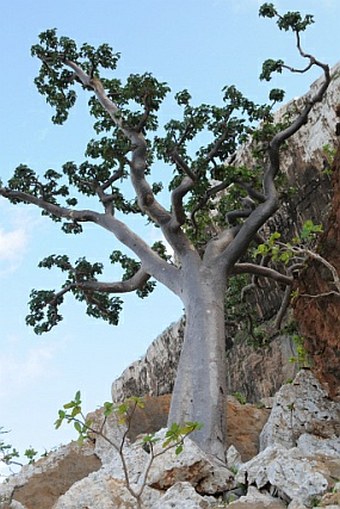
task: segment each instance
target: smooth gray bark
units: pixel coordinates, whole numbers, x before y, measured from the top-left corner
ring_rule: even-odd
[[[185,335],[176,378],[168,421],[169,426],[173,423],[183,423],[187,421],[197,421],[203,424],[203,428],[193,434],[192,438],[202,449],[225,461],[225,438],[226,428],[225,415],[226,393],[225,340],[224,312],[225,276],[202,265],[198,270],[191,269],[190,277],[186,281],[183,298],[186,320]]]

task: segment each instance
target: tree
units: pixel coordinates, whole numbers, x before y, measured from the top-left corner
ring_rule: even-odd
[[[32,55],[41,60],[41,67],[35,82],[38,90],[55,110],[52,122],[63,124],[77,99],[76,90],[90,93],[89,111],[94,120],[95,139],[88,141],[84,163],[65,162],[61,172],[50,169],[41,178],[30,168],[21,164],[6,185],[0,183],[0,195],[15,203],[33,204],[54,221],[60,222],[64,233],[82,233],[83,223],[89,222],[107,230],[138,259],[133,259],[116,250],[110,256],[111,263],[120,263],[125,272],[121,281],[105,282],[97,280],[104,268],[98,263],[91,263],[84,258],[72,263],[67,256],[49,256],[40,263],[40,267],[57,267],[67,275],[60,291],[32,291],[27,323],[39,334],[48,331],[61,320],[60,307],[66,293],[72,293],[77,300],[86,302],[88,315],[117,324],[122,302],[115,294],[135,291],[142,298],[152,291],[156,281],[164,285],[182,300],[185,310],[185,337],[172,398],[169,422],[199,421],[205,425],[192,438],[206,451],[224,459],[225,429],[225,320],[224,297],[229,279],[234,275],[248,273],[271,278],[285,285],[291,284],[291,276],[269,267],[250,262],[247,253],[257,242],[258,232],[279,207],[279,195],[275,180],[280,172],[280,148],[305,124],[314,105],[322,100],[330,81],[329,67],[302,49],[300,35],[313,21],[313,16],[291,11],[281,16],[271,3],[260,7],[260,16],[276,19],[279,29],[294,32],[298,52],[308,62],[304,69],[291,68],[281,60],[266,60],[260,78],[269,81],[273,72],[304,73],[316,66],[323,70],[324,80],[316,94],[309,97],[294,117],[275,124],[272,109],[274,104],[283,99],[284,90],[274,89],[270,92],[268,105],[258,105],[246,98],[233,86],[223,88],[223,106],[193,105],[187,89],[174,96],[183,113],[182,119],[169,121],[160,132],[156,114],[170,88],[150,74],[130,75],[124,84],[116,77],[104,77],[104,71],[115,71],[120,56],[105,43],[96,48],[88,44],[78,47],[72,39],[58,36],[55,28],[39,34],[39,43],[32,47]],[[162,242],[150,246],[123,221],[124,214],[140,214],[161,231],[174,252],[174,257],[168,255]],[[169,185],[171,200],[170,211],[156,197],[163,187],[158,183],[149,185],[151,167],[165,162],[174,173]],[[251,137],[255,140],[256,156],[253,168],[232,166],[233,156],[239,145]],[[101,211],[79,207],[87,199],[98,201]],[[136,198],[130,201],[125,194],[127,178],[132,184]],[[197,147],[204,134],[206,145]]]

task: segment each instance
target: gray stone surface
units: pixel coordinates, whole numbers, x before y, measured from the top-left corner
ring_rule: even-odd
[[[110,477],[102,471],[92,474],[86,478],[74,484],[66,494],[60,497],[52,509],[124,509],[136,509],[137,505],[136,500],[129,492],[124,481]],[[159,493],[155,490],[151,490],[150,488],[146,488],[143,499],[146,507],[152,506],[159,497]]]
[[[325,493],[328,487],[328,473],[323,465],[309,458],[304,457],[296,448],[288,449],[280,445],[274,445],[267,448],[253,459],[241,466],[236,478],[237,482],[253,484],[259,489],[269,485],[277,489],[288,501],[297,499],[307,505],[311,503],[315,497],[319,497]]]
[[[228,449],[226,455],[226,459],[228,468],[239,469],[243,462],[241,456],[239,452],[234,445],[231,445]]]
[[[212,506],[210,502],[206,499],[199,495],[197,493],[190,483],[186,482],[179,482],[174,485],[153,505],[151,509],[208,509]]]
[[[339,437],[340,427],[340,402],[331,401],[326,392],[310,370],[301,370],[291,384],[283,385],[274,398],[273,408],[260,436],[260,450],[264,450],[267,447],[274,444],[278,444],[288,447],[295,447],[300,436],[306,434],[315,435],[320,438],[334,440],[332,447],[336,447],[337,438]],[[306,437],[300,441],[301,445],[306,442]],[[314,442],[319,438],[312,438]],[[326,442],[324,446],[326,449]]]
[[[65,446],[62,446],[56,451],[50,453],[46,458],[42,458],[31,465],[27,465],[22,468],[19,473],[9,477],[8,481],[0,485],[0,500],[9,500],[13,498],[11,509],[14,509],[16,503],[21,504],[28,509],[34,509],[39,506],[39,509],[50,509],[55,500],[69,489],[72,484],[85,477],[91,472],[99,469],[101,465],[100,461],[94,454],[93,447],[89,445],[81,447],[76,443],[71,443]]]
[[[148,349],[144,357],[130,365],[112,385],[112,397],[113,401],[121,401],[130,396],[142,396],[147,394],[153,396],[171,393],[172,391],[184,334],[183,319],[171,325],[157,338],[152,343]]]
[[[324,438],[317,436],[309,434],[303,434],[298,438],[297,442],[297,446],[300,451],[307,456],[322,455],[336,458],[340,458],[340,436],[334,436],[334,438]]]
[[[189,437],[184,440],[184,448],[182,454],[176,455],[174,447],[157,458],[152,465],[148,479],[148,486],[160,489],[166,489],[180,481],[190,482],[192,486],[196,487],[197,491],[204,494],[212,494],[229,490],[235,487],[234,476],[226,467],[223,463],[204,453]],[[164,429],[155,436],[162,438],[156,446],[155,453],[161,452],[164,439]]]
[[[233,509],[285,509],[286,505],[283,501],[273,497],[271,495],[262,493],[253,487],[249,487],[247,495],[240,497],[239,500],[232,502],[228,505],[228,508]]]

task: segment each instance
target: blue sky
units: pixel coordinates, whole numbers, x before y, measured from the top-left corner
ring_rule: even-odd
[[[269,57],[286,59],[294,64],[298,64],[292,36],[279,32],[271,21],[258,18],[259,1],[255,0],[85,0],[35,1],[14,0],[1,4],[0,17],[2,40],[0,63],[2,71],[0,104],[1,118],[0,176],[4,181],[18,164],[24,163],[39,171],[54,167],[57,171],[66,160],[81,161],[86,142],[92,134],[90,120],[86,110],[86,96],[81,97],[65,126],[54,126],[50,121],[51,111],[32,83],[39,64],[30,57],[30,46],[36,42],[38,33],[47,28],[57,27],[61,34],[94,44],[106,42],[123,54],[117,72],[119,77],[150,70],[158,79],[168,82],[174,92],[188,88],[197,102],[219,102],[223,85],[234,84],[255,101],[265,101],[269,86],[258,81],[262,61]],[[76,305],[70,299],[64,310],[64,322],[50,334],[38,337],[25,325],[26,305],[31,288],[56,288],[60,281],[59,274],[36,268],[39,260],[52,253],[68,253],[74,258],[86,255],[92,260],[103,260],[118,246],[113,237],[89,225],[81,237],[66,236],[59,232],[58,226],[43,218],[33,207],[15,207],[0,198],[0,425],[11,430],[10,441],[21,450],[30,445],[42,451],[69,440],[74,435],[71,429],[54,432],[53,425],[59,407],[72,397],[77,389],[82,390],[86,410],[92,410],[110,397],[111,382],[133,361],[139,358],[153,339],[168,325],[181,315],[182,304],[165,289],[159,288],[147,301],[131,296],[127,297],[120,326],[114,327],[86,317],[80,304]],[[293,9],[315,14],[316,23],[303,38],[306,49],[332,65],[340,59],[338,21],[340,17],[340,3],[336,0],[283,0],[275,4],[282,9]],[[283,75],[270,85],[286,88],[288,98],[303,94],[318,74],[307,77]],[[160,114],[164,122],[176,111],[169,99]],[[158,237],[149,227],[143,234],[151,242]]]

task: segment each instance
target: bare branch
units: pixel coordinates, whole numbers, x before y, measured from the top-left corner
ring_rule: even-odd
[[[292,285],[287,285],[285,289],[283,298],[279,309],[275,318],[274,327],[274,331],[279,331],[281,327],[282,321],[287,311],[290,302]]]
[[[309,58],[313,58],[313,64],[323,69],[325,79],[314,96],[308,98],[306,105],[303,110],[291,125],[274,136],[270,144],[269,152],[272,168],[272,172],[267,173],[273,173],[274,178],[278,170],[278,150],[282,143],[294,134],[307,122],[308,116],[311,110],[316,104],[322,100],[331,80],[329,66],[320,62],[310,55],[305,55]]]
[[[245,190],[246,190],[250,198],[254,200],[258,201],[261,203],[265,202],[265,196],[259,191],[253,188],[250,184],[244,183],[238,180],[235,180],[235,183]]]
[[[236,220],[240,218],[246,218],[250,216],[255,207],[255,203],[254,202],[251,198],[247,197],[248,198],[243,198],[240,200],[244,208],[242,209],[235,210],[231,211],[226,214],[226,220],[229,224],[234,225],[236,224]]]
[[[150,109],[147,107],[145,107],[143,114],[136,128],[136,132],[141,133],[145,127],[147,122],[150,115]]]
[[[110,177],[105,183],[101,185],[97,185],[95,188],[96,193],[102,203],[104,207],[105,213],[112,215],[113,213],[113,203],[115,198],[115,194],[109,194],[105,193],[105,190],[116,181],[124,175],[124,164],[121,165],[120,169],[113,173]]]
[[[309,294],[305,293],[303,294],[299,294],[298,297],[311,298],[315,299],[320,298],[322,298],[334,295],[335,296],[340,297],[340,293],[335,291],[328,291],[330,292],[325,292],[318,294]]]
[[[104,191],[109,187],[116,181],[123,177],[124,173],[124,162],[121,162],[120,164],[120,168],[110,176],[110,178],[104,183],[100,186],[102,191]]]
[[[178,270],[169,264],[164,260],[155,252],[137,235],[128,228],[129,227],[109,214],[102,214],[89,210],[74,210],[52,204],[34,196],[20,191],[13,191],[6,188],[0,188],[0,195],[6,197],[33,204],[59,218],[64,218],[79,222],[93,222],[108,230],[116,236],[123,244],[129,248],[139,257],[146,272],[165,285],[177,295],[179,291],[180,284]]]
[[[135,189],[141,209],[147,213],[151,219],[161,226],[165,224],[171,220],[171,214],[162,207],[156,200],[150,185],[145,180],[146,159],[147,145],[143,135],[135,129],[125,126],[118,107],[107,95],[101,82],[98,78],[93,78],[88,75],[75,63],[69,60],[65,60],[65,64],[73,69],[84,86],[91,88],[95,93],[98,100],[104,109],[110,116],[114,123],[131,142],[133,154],[130,165],[131,169],[131,179]]]
[[[232,274],[236,274],[249,273],[268,278],[272,279],[280,283],[287,285],[291,285],[293,281],[293,277],[285,275],[271,268],[250,263],[236,263],[233,268]]]
[[[193,247],[186,237],[179,230],[174,233],[171,227],[172,216],[156,199],[151,187],[145,178],[145,172],[147,165],[147,143],[142,133],[135,129],[125,126],[118,107],[107,95],[101,82],[98,78],[93,78],[87,75],[78,65],[66,59],[64,64],[72,68],[84,86],[93,89],[99,102],[105,110],[110,116],[114,123],[131,142],[132,150],[132,159],[130,163],[131,173],[131,180],[135,190],[140,208],[158,225],[162,228],[163,233],[170,244],[179,254],[193,252]],[[189,168],[189,176],[196,178]]]
[[[317,253],[307,248],[298,246],[291,246],[287,247],[284,243],[280,242],[276,243],[288,251],[290,251],[296,255],[300,255],[304,255],[318,261],[323,265],[332,273],[333,281],[338,293],[340,293],[340,279],[336,268],[329,262],[323,257]],[[299,259],[298,256],[295,258]]]
[[[211,149],[205,157],[206,162],[208,163],[212,161],[218,154],[218,152],[220,148],[223,143],[227,138],[229,134],[228,128],[227,130],[226,128],[225,130],[221,136],[215,141],[215,143]]]
[[[321,67],[324,72],[324,79],[315,95],[308,99],[306,105],[303,110],[292,123],[292,124],[275,135],[269,144],[268,149],[268,159],[263,179],[263,186],[265,201],[256,206],[247,219],[245,220],[233,242],[229,245],[223,254],[225,261],[226,270],[229,271],[245,251],[255,236],[257,232],[275,212],[279,206],[278,194],[276,189],[274,180],[280,168],[279,151],[282,144],[302,127],[308,121],[308,116],[314,105],[322,100],[330,83],[330,74],[328,65],[321,63],[315,59],[314,65]]]

